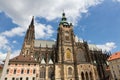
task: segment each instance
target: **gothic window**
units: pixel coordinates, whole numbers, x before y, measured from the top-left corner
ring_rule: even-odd
[[[48,71],[48,76],[51,80],[53,77],[53,68],[51,66]]]
[[[87,71],[85,74],[86,76],[86,80],[90,80],[89,79]]]
[[[93,80],[92,72],[90,72],[90,80]]]
[[[71,58],[71,50],[68,48],[66,51],[66,58],[70,60]]]
[[[40,71],[40,78],[45,78],[46,74],[45,76],[46,72],[44,67],[42,67]]]
[[[73,72],[71,67],[69,67],[68,70],[68,74],[69,76],[72,75]]]
[[[85,57],[84,50],[83,52],[80,48],[80,50],[78,50],[76,57],[77,58],[77,62],[81,62],[85,61]]]

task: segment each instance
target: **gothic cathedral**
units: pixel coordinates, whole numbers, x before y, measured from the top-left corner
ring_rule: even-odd
[[[59,24],[56,41],[44,40],[36,40],[35,38],[34,21],[34,17],[33,17],[25,36],[21,51],[19,55],[11,59],[10,59],[8,67],[6,72],[5,79],[6,80],[101,80],[105,78],[106,70],[105,70],[107,66],[106,61],[108,57],[108,55],[107,54],[103,54],[101,49],[98,49],[95,45],[91,44],[89,44],[85,41],[78,41],[76,37],[73,30],[73,26],[72,23],[68,23],[64,12],[62,15],[62,18]]]

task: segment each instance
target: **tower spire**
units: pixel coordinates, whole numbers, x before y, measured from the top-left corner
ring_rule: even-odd
[[[67,19],[65,15],[65,14],[64,10],[62,14],[62,20],[61,18],[60,24],[69,25],[67,21]]]
[[[34,25],[34,17],[33,15],[30,25]]]
[[[65,16],[65,12],[63,10],[62,17],[62,21],[66,21],[67,19]]]

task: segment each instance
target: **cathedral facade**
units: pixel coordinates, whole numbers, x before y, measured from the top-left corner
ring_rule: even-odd
[[[102,53],[103,52],[94,45],[91,45],[89,44],[85,41],[78,41],[75,36],[72,23],[68,23],[64,12],[62,15],[62,18],[59,24],[57,35],[57,39],[56,41],[40,40],[36,40],[35,38],[34,21],[34,17],[33,17],[28,29],[27,30],[22,47],[21,51],[19,55],[11,59],[10,59],[8,67],[6,72],[5,79],[6,80],[101,80],[105,78],[106,70],[105,72],[106,65],[107,67],[106,60],[108,56]]]

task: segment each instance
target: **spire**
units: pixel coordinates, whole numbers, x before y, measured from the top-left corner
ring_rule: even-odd
[[[62,14],[62,18],[60,22],[60,24],[69,25],[67,21],[67,19],[64,12]]]
[[[30,25],[34,25],[34,17],[33,15]]]
[[[62,16],[62,21],[66,21],[68,19],[65,17],[65,13],[63,11]]]
[[[34,24],[34,16],[33,16],[30,24],[28,29],[27,30],[26,36],[25,37],[25,41],[29,42],[30,44],[31,42],[31,41],[35,39]]]

